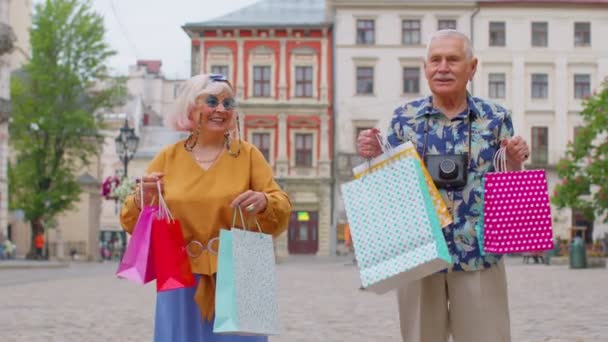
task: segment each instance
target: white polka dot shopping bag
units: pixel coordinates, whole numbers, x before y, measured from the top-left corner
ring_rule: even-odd
[[[484,182],[483,247],[485,253],[495,253],[502,254],[541,251],[553,249],[552,219],[545,170],[530,170],[506,172],[506,163],[505,148],[500,148],[494,159],[496,169],[501,171],[486,174]]]
[[[417,280],[442,270],[451,265],[452,261],[442,232],[438,215],[436,211],[418,159],[410,157],[390,161],[384,166],[346,184],[341,187],[352,236],[355,254],[362,284],[366,289],[381,294],[404,286],[410,281]]]

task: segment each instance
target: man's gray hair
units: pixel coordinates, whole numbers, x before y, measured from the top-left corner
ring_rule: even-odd
[[[468,36],[456,30],[450,29],[444,29],[435,32],[430,38],[427,43],[426,56],[428,57],[429,50],[432,42],[436,39],[448,37],[449,38],[456,38],[461,39],[464,43],[465,55],[469,58],[473,58],[474,54],[473,47],[471,42]]]

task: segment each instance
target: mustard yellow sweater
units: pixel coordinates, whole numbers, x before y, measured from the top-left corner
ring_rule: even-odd
[[[240,194],[248,190],[264,192],[268,200],[267,208],[257,217],[263,232],[277,236],[287,228],[292,207],[289,198],[279,187],[274,180],[272,170],[259,150],[247,142],[242,142],[240,156],[231,157],[227,152],[223,152],[214,165],[204,171],[184,148],[182,140],[163,149],[150,163],[146,172],[163,172],[164,198],[173,216],[180,221],[186,243],[195,239],[205,246],[210,239],[219,236],[220,228],[230,228],[232,224],[234,209],[230,208],[230,203]],[[209,319],[213,316],[215,285],[213,276],[217,270],[217,257],[205,251],[199,256],[190,260],[193,273],[202,275],[195,298],[204,317]],[[135,204],[133,195],[126,197],[120,216],[122,227],[131,234],[141,211]],[[244,227],[238,218],[236,227]],[[248,227],[254,222],[248,217]]]

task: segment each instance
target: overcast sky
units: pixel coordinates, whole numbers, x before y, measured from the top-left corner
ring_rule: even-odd
[[[117,73],[126,74],[129,66],[135,64],[137,59],[160,59],[163,63],[162,70],[167,78],[184,78],[189,77],[190,62],[190,46],[188,38],[181,26],[187,22],[197,22],[215,18],[256,2],[258,0],[90,0],[95,10],[104,17],[107,30],[107,39],[111,45],[118,53],[111,61],[111,66]]]

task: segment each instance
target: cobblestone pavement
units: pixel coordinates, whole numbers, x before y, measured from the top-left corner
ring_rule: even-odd
[[[151,341],[154,304],[154,285],[142,287],[114,278],[113,273],[117,264],[74,264],[64,269],[0,270],[0,342],[92,341]],[[270,342],[341,342],[399,342],[397,310],[394,294],[378,295],[359,291],[356,269],[344,259],[315,259],[299,258],[288,260],[278,266],[280,282],[280,301],[284,330],[281,336],[271,338]],[[549,341],[553,342],[608,341],[608,269],[569,270],[567,266],[523,265],[519,258],[507,261],[513,341]]]

